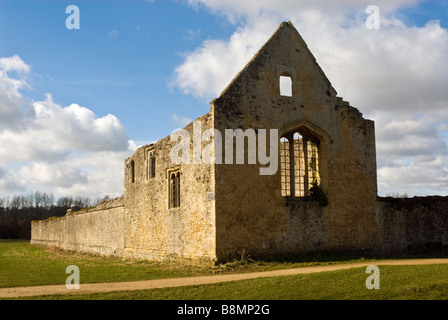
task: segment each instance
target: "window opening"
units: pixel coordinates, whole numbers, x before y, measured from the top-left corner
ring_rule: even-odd
[[[285,196],[289,196],[291,195],[290,184],[290,168],[289,145],[289,141],[287,138],[283,137],[280,140],[280,149],[281,159],[280,163],[281,169],[281,181],[282,195]]]
[[[156,159],[154,151],[148,151],[147,156],[147,162],[146,167],[147,165],[146,176],[147,180],[148,180],[155,177],[156,165]]]
[[[131,183],[134,183],[135,181],[135,165],[134,160],[131,160],[130,165],[130,172],[129,174],[130,178],[129,178]]]
[[[170,173],[169,178],[169,208],[175,208],[180,207],[180,172],[178,171],[179,172],[174,172]]]
[[[280,76],[280,80],[279,78],[280,84],[280,94],[281,96],[292,97],[292,78],[289,76]]]
[[[281,192],[284,197],[295,197],[299,198],[309,196],[309,191],[313,184],[320,185],[319,166],[318,157],[319,159],[319,141],[308,133],[305,129],[299,129],[283,136],[280,140],[280,154],[281,176]]]

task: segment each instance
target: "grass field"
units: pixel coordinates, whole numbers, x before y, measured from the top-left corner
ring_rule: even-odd
[[[163,289],[81,295],[39,297],[35,299],[124,300],[422,300],[448,300],[448,278],[446,265],[432,265],[430,266],[384,266],[380,268],[381,273],[380,290],[368,290],[365,285],[367,275],[364,268],[357,268],[346,270],[304,275],[288,276],[238,281],[226,283]]]
[[[124,300],[158,299],[165,300],[231,300],[238,299],[249,300],[260,299],[274,300],[279,299],[322,300],[399,299],[408,300],[422,299],[443,300],[448,299],[448,265],[427,265],[423,266],[380,266],[380,290],[368,290],[365,285],[366,280],[369,275],[365,273],[365,268],[358,268],[314,274],[276,277],[207,285],[149,290],[95,294],[37,297],[32,299],[86,299],[101,300],[105,299]],[[0,241],[0,287],[8,287],[53,284],[64,284],[67,276],[64,269],[69,265],[77,265],[81,272],[81,283],[142,280],[215,274],[219,273],[261,271],[304,266],[366,261],[362,259],[346,261],[306,262],[287,262],[239,261],[215,267],[199,267],[184,265],[123,261],[119,259],[109,259],[35,247],[24,241]]]
[[[128,281],[198,275],[204,272],[204,268],[189,266],[166,265],[147,262],[132,262],[119,259],[107,258],[89,255],[83,255],[78,253],[47,249],[30,245],[28,241],[12,240],[0,240],[0,287],[33,286],[37,285],[64,284],[68,274],[65,273],[67,265],[75,265],[79,267],[83,283]]]

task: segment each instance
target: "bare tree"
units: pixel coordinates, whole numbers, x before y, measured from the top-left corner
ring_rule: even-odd
[[[34,194],[34,203],[36,208],[40,207],[41,206],[42,206],[43,199],[42,198],[42,193],[40,191],[36,191]]]
[[[21,204],[21,201],[20,196],[13,196],[10,202],[10,206],[12,209],[16,209],[20,208]]]
[[[52,206],[54,200],[53,196],[44,192],[43,194],[42,192],[42,205],[43,207],[48,209],[49,208]]]

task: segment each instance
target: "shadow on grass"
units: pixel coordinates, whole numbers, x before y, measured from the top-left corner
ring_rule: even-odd
[[[217,265],[232,267],[236,267],[247,266],[255,264],[261,265],[266,264],[276,264],[283,265],[288,264],[299,265],[320,265],[344,263],[383,260],[434,259],[448,258],[448,249],[437,246],[426,246],[422,248],[420,247],[409,248],[408,253],[396,253],[380,254],[369,251],[322,251],[309,253],[285,255],[255,256],[247,255],[243,252],[240,256],[217,263]]]

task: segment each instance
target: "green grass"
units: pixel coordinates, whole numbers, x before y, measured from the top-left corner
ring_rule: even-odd
[[[65,272],[67,266],[74,265],[79,266],[81,283],[90,283],[146,280],[164,278],[233,273],[262,271],[319,265],[325,265],[341,263],[365,261],[364,259],[334,261],[330,259],[326,261],[307,261],[306,256],[304,261],[293,262],[289,261],[253,261],[247,258],[223,264],[213,267],[202,267],[185,264],[171,263],[154,263],[146,261],[130,261],[114,258],[109,258],[51,249],[30,245],[28,241],[20,240],[0,240],[0,287],[11,287],[57,284],[64,283],[68,276]]]
[[[361,268],[304,275],[288,276],[248,280],[225,283],[185,287],[110,293],[36,297],[25,299],[73,299],[156,300],[233,300],[238,299],[249,300],[268,299],[297,300],[326,300],[395,299],[411,300],[420,299],[448,299],[448,265],[427,265],[423,266],[380,266],[380,290],[368,290],[364,284],[369,274],[365,274],[365,268]],[[322,265],[366,261],[362,259],[345,261],[279,262],[253,261],[245,259],[213,267],[200,267],[183,264],[124,261],[120,259],[105,258],[32,246],[26,241],[10,241],[0,240],[0,287],[24,286],[54,284],[64,284],[67,276],[64,269],[69,265],[77,265],[80,269],[81,283],[125,281],[218,274],[223,273],[248,272],[289,268],[314,265]]]
[[[203,268],[191,266],[183,266],[171,264],[160,264],[148,262],[134,262],[113,258],[106,258],[97,256],[47,249],[30,245],[28,241],[10,240],[0,240],[0,287],[34,286],[36,285],[63,284],[68,276],[65,272],[67,266],[72,265],[78,266],[80,270],[80,279],[82,283],[128,281],[197,275],[203,273]]]
[[[173,288],[92,294],[34,297],[30,299],[108,300],[448,300],[448,265],[427,265],[425,266],[380,266],[380,289],[368,290],[364,284],[369,274],[365,274],[365,268],[360,268],[304,275],[286,276],[249,280],[245,280],[226,283]]]

